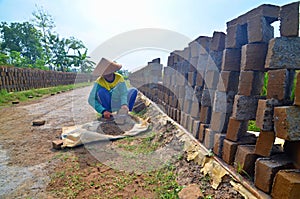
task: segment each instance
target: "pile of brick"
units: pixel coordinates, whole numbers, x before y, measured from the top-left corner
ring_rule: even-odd
[[[73,84],[76,83],[87,82],[91,81],[93,77],[89,74],[83,74],[66,72],[48,71],[41,70],[37,69],[23,68],[0,66],[0,90],[7,90],[8,92],[15,91],[29,90],[29,89],[49,87],[53,86]]]
[[[300,192],[300,74],[295,71],[300,69],[299,6],[299,1],[284,6],[262,5],[232,20],[227,23],[227,34],[220,32],[214,32],[212,37],[201,36],[189,43],[187,48],[173,51],[168,58],[168,65],[159,74],[158,70],[152,73],[149,65],[137,72],[130,77],[131,82],[141,90],[144,94],[164,108],[166,113],[190,132],[208,149],[212,149],[215,154],[238,171],[252,178],[256,187],[275,198],[300,198]],[[247,131],[249,120],[255,120],[260,130],[258,137]],[[281,37],[274,38],[274,29],[271,24],[280,19],[280,31]],[[156,74],[160,76],[163,72],[162,82],[154,81],[150,74]],[[276,137],[286,140],[283,146],[274,143]],[[262,92],[265,80],[267,80],[267,91],[265,96]],[[295,95],[294,100],[291,94],[296,77]]]

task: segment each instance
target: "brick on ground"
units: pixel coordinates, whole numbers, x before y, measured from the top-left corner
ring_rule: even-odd
[[[272,189],[271,196],[275,199],[298,199],[300,195],[300,170],[280,170],[276,175],[274,181]]]
[[[232,165],[234,161],[235,156],[237,149],[238,146],[240,145],[251,144],[255,144],[256,140],[256,136],[252,134],[246,134],[248,135],[243,137],[237,142],[231,141],[225,138],[223,142],[222,157],[222,158],[227,164]]]
[[[200,125],[198,135],[198,139],[201,143],[202,142],[204,141],[205,133],[206,128],[209,128],[209,125],[207,124],[200,123]]]
[[[266,157],[270,156],[271,154],[275,139],[275,132],[273,131],[260,131],[260,133],[257,140],[255,147],[255,153],[258,155]]]
[[[255,174],[254,183],[256,187],[263,191],[267,193],[270,193],[272,188],[273,181],[276,174],[279,170],[288,169],[292,169],[293,167],[293,162],[289,158],[284,155],[277,155],[269,158],[258,158],[255,164]]]
[[[213,149],[214,155],[215,153],[218,157],[222,157],[222,154],[223,144],[226,134],[218,133],[216,133],[214,137],[214,144]]]
[[[297,2],[292,3],[282,6],[280,10],[280,22],[281,20],[280,26],[280,30],[281,36],[290,37],[295,37],[299,36],[299,1]]]
[[[299,141],[300,139],[300,125],[299,127],[300,121],[300,107],[296,106],[283,106],[281,107],[275,107],[274,110],[274,129],[277,137],[281,138],[285,140],[294,141]]]
[[[255,155],[255,145],[239,145],[237,148],[237,150],[234,163],[234,167],[238,170],[242,170],[248,174],[250,176],[254,176],[255,164],[256,159],[259,157],[256,153]],[[240,173],[243,174],[243,173],[244,172]]]

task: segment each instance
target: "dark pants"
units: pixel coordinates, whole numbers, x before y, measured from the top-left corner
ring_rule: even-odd
[[[113,95],[109,91],[104,88],[100,88],[97,92],[97,97],[99,102],[106,110],[110,111],[110,112],[119,110],[121,108],[121,104],[120,100],[118,101],[112,101],[111,96]],[[129,111],[132,111],[137,95],[137,91],[138,92],[136,88],[129,88],[128,91],[127,96],[127,100]]]

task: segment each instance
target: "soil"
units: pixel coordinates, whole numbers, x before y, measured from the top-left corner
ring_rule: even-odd
[[[116,151],[116,142],[109,142],[98,144],[91,144],[70,149],[58,150],[52,150],[52,141],[60,137],[62,127],[85,124],[97,119],[96,112],[86,103],[91,87],[85,87],[51,96],[38,100],[33,100],[0,109],[0,198],[133,198],[158,198],[154,191],[156,185],[146,184],[151,171],[143,172],[139,169],[131,169],[138,166],[136,162],[126,162],[112,151]],[[177,182],[181,185],[187,185],[193,183],[197,183],[206,196],[211,196],[215,198],[243,198],[240,194],[235,191],[228,182],[230,177],[224,179],[216,191],[210,185],[211,180],[200,172],[200,166],[186,160],[183,158],[172,161],[176,168],[174,172],[177,174]],[[172,146],[173,152],[163,154],[164,158],[181,150],[182,146],[174,136],[175,129],[169,124],[162,125],[156,122],[154,116],[150,115],[154,126],[153,130],[159,132],[152,142],[160,142],[159,147]],[[92,152],[93,147],[97,147],[103,150],[97,153],[102,157],[103,151],[106,161],[99,161],[99,157]],[[32,126],[33,120],[46,120],[45,124],[41,126]],[[149,161],[149,157],[133,156],[134,161]],[[139,143],[139,137],[128,145]],[[162,157],[158,148],[156,153]],[[156,160],[151,156],[150,161]],[[123,183],[124,187],[117,187]],[[141,166],[149,166],[145,164]]]

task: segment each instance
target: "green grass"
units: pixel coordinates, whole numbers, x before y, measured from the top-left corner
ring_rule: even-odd
[[[34,89],[23,91],[12,92],[8,92],[5,90],[0,90],[0,107],[2,106],[6,106],[10,105],[13,101],[25,101],[33,99],[37,99],[41,97],[46,95],[55,94],[58,92],[67,91],[73,89],[91,85],[91,83],[85,82],[87,83],[82,83],[67,85],[62,85],[54,87],[42,88],[38,89]],[[31,97],[33,98],[28,98]]]
[[[260,132],[260,128],[256,126],[256,124],[255,120],[250,120],[248,124],[248,131],[251,131]]]

